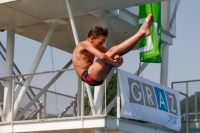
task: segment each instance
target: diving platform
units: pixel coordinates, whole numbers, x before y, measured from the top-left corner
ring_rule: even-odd
[[[66,118],[52,119],[48,119],[44,120],[44,119],[39,120],[23,121],[18,121],[10,123],[0,123],[0,132],[14,132],[35,133],[39,132],[46,133],[93,133],[98,129],[107,133],[147,133],[145,132],[152,133],[176,133],[175,131],[167,129],[167,128],[157,126],[153,126],[147,123],[140,123],[128,120],[122,119],[117,119],[116,117],[106,116],[87,116],[85,117]]]
[[[37,73],[36,70],[48,45],[66,52],[71,53],[79,42],[86,39],[89,30],[95,24],[99,24],[108,27],[109,33],[105,47],[109,48],[122,42],[137,32],[139,22],[137,9],[139,5],[155,2],[162,2],[163,10],[161,39],[163,52],[161,68],[161,84],[167,85],[168,57],[168,47],[173,44],[173,38],[176,36],[170,32],[180,0],[175,0],[175,4],[171,10],[170,4],[174,0],[0,0],[0,32],[7,31],[7,43],[5,49],[0,42],[0,65],[5,67],[5,71],[0,67],[0,71],[4,71],[4,75],[0,75],[0,132],[5,133],[9,132],[34,133],[126,133],[177,133],[178,131],[170,129],[160,125],[147,122],[127,119],[120,117],[120,97],[119,88],[115,88],[116,95],[106,104],[106,95],[108,86],[111,81],[113,76],[117,70],[113,68],[103,85],[93,88],[83,83],[77,76],[74,69],[68,69],[72,64],[72,60],[64,61],[67,64],[58,70]],[[29,73],[25,74],[21,73],[16,64],[13,64],[14,58],[15,34],[23,36],[41,43],[41,45],[30,69]],[[142,63],[140,73],[144,70],[148,63]],[[109,114],[114,108],[116,116],[110,116]],[[138,50],[138,43],[132,50]],[[135,8],[133,11],[129,8]]]

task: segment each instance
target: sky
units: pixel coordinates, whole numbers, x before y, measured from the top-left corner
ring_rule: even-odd
[[[176,24],[176,38],[173,39],[173,44],[169,48],[169,53],[168,76],[168,87],[171,87],[171,82],[178,81],[189,80],[193,80],[200,79],[200,51],[199,38],[200,27],[199,25],[200,21],[200,17],[193,15],[200,12],[199,4],[200,6],[200,0],[192,0],[192,2],[188,0],[181,0],[177,13]],[[41,43],[35,41],[18,35],[16,33],[15,40],[15,50],[14,61],[17,65],[23,74],[29,73],[32,64],[40,47]],[[56,70],[62,69],[62,68],[71,58],[71,54],[55,48],[48,46],[40,63],[38,67],[37,72]],[[124,56],[124,64],[118,68],[131,73],[135,73],[139,66],[139,52],[137,49],[136,51],[132,51],[125,55]],[[142,77],[153,81],[159,83],[160,81],[160,64],[156,64],[150,63],[146,68],[141,74]],[[0,32],[0,40],[5,46],[6,42],[6,31],[4,32]]]

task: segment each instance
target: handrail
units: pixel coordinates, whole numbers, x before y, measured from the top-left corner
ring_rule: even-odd
[[[181,117],[183,117],[187,114],[185,112],[184,115],[183,113]],[[192,115],[196,114],[196,113],[187,113],[190,115],[191,114]],[[200,112],[197,113],[198,114],[200,114]]]
[[[62,72],[74,70],[74,68],[70,69],[66,69],[56,70],[50,71],[40,72],[32,73],[24,74],[14,75],[10,76],[0,77],[0,80],[5,80],[3,79],[17,77],[26,76],[35,75],[48,73],[57,72]]]

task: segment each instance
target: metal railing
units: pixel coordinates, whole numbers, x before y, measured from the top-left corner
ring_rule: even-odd
[[[200,88],[200,80],[186,80],[188,81],[184,81],[172,82],[171,84],[172,88],[179,91],[182,95],[182,97],[180,97],[181,116],[182,124],[182,131],[188,133],[189,133],[189,121],[191,120],[195,120],[199,119],[199,113],[197,112],[200,112],[200,106],[198,106],[198,98],[200,98],[199,92]]]
[[[23,74],[0,78],[0,80],[3,86],[7,80],[11,79],[13,83],[13,87],[12,88],[13,94],[11,99],[13,99],[12,104],[12,110],[13,112],[17,111],[18,112],[16,116],[13,120],[29,119],[44,118],[55,118],[65,116],[72,116],[76,115],[75,111],[73,110],[76,110],[75,106],[77,105],[76,102],[76,95],[78,90],[77,87],[77,81],[79,80],[75,80],[73,79],[78,79],[77,75],[73,69],[68,69],[66,70],[60,70],[44,72],[31,74]],[[17,99],[18,99],[20,91],[23,89],[23,82],[19,82],[19,81],[23,76],[26,80],[29,76],[33,76],[33,78],[29,86],[33,92],[34,93],[30,93],[30,89],[27,89],[27,90],[22,102],[18,103]],[[18,110],[14,110],[15,105],[16,106],[20,106]],[[60,75],[59,77],[56,75]],[[62,111],[65,110],[64,112]]]
[[[200,106],[198,106],[198,102],[200,97],[200,80],[187,80],[189,81],[184,81],[172,82],[172,88],[173,88],[187,95],[188,95],[188,113],[193,113],[195,114],[195,118],[190,118],[189,116],[189,119],[196,119],[200,118],[198,116],[198,112],[200,112]],[[180,100],[181,100],[182,105],[181,105],[182,107],[186,105],[182,104],[187,101],[186,100],[183,96]],[[181,116],[182,115],[186,113],[183,109],[181,112]]]
[[[0,81],[4,87],[5,82],[12,79],[12,86],[13,84],[12,91],[12,103],[13,121],[18,120],[44,119],[50,118],[73,117],[79,116],[98,115],[105,115],[109,113],[112,109],[117,104],[117,85],[115,89],[114,88],[115,94],[112,89],[113,95],[110,100],[111,101],[107,100],[107,93],[106,88],[107,80],[104,81],[103,90],[104,90],[101,95],[103,97],[102,102],[102,108],[101,106],[102,113],[97,113],[97,107],[93,100],[93,95],[94,88],[87,85],[81,81],[82,86],[80,91],[79,84],[80,80],[77,75],[74,69],[62,69],[64,70],[59,70],[43,72],[38,73],[24,74],[15,75],[7,77],[0,77]],[[33,78],[28,87],[34,92],[32,94],[28,88],[26,93],[21,103],[18,100],[20,92],[23,88],[24,84],[23,80],[18,81],[23,77],[26,81],[31,75]],[[82,95],[81,99],[78,99],[78,95]],[[19,110],[16,110],[15,106],[19,106]],[[17,111],[16,115],[13,114]],[[118,114],[113,114],[116,116]],[[94,108],[95,114],[93,111]],[[114,82],[118,81],[111,81]],[[119,110],[118,115],[119,117]]]

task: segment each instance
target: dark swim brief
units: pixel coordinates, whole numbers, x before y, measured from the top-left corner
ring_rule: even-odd
[[[82,74],[82,78],[81,76],[82,81],[86,82],[88,85],[93,86],[98,86],[102,84],[103,82],[103,80],[99,81],[97,81],[91,78],[88,73],[88,70],[85,70]]]

